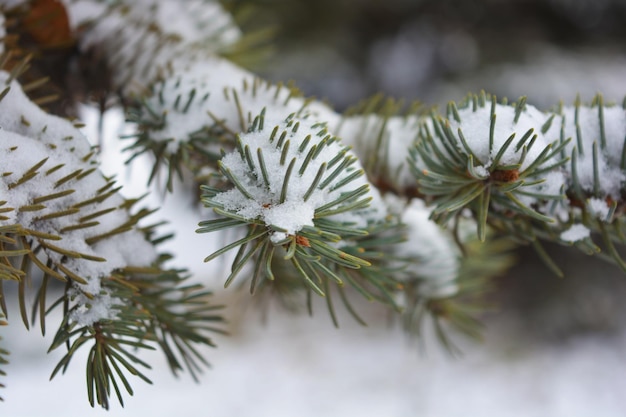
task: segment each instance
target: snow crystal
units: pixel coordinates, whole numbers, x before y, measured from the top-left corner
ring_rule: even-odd
[[[477,172],[475,173],[482,177],[489,177],[490,174],[488,170],[485,166],[479,165],[474,167],[474,171]]]
[[[560,234],[560,239],[567,242],[575,242],[590,237],[590,230],[582,224],[574,224],[569,228]]]

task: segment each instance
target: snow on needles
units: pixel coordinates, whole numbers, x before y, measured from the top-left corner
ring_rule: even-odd
[[[227,48],[239,40],[241,35],[232,18],[217,1],[195,0],[186,0],[183,4],[175,0],[160,0],[122,1],[114,2],[103,8],[103,2],[96,0],[65,0],[74,29],[85,25],[80,41],[81,50],[86,51],[94,48],[103,52],[112,70],[113,83],[116,88],[123,89],[126,94],[137,93],[156,80],[158,76],[166,74],[172,66],[181,61],[186,64],[194,60],[201,59]]]
[[[537,136],[532,146],[527,149],[527,153],[521,165],[521,170],[533,163],[549,143],[541,132],[541,127],[547,119],[547,115],[532,106],[528,105],[517,115],[516,110],[513,106],[496,104],[494,113],[496,117],[493,135],[493,143],[490,145],[490,131],[492,111],[488,105],[479,106],[475,109],[469,106],[459,110],[460,121],[450,120],[450,127],[454,133],[460,129],[473,153],[478,159],[475,163],[480,163],[486,168],[490,168],[493,160],[503,147],[508,138],[514,133],[516,138],[506,150],[498,163],[504,166],[518,163],[523,153],[523,148],[514,145],[528,132],[532,130],[532,134]],[[531,143],[529,138],[525,143]],[[459,146],[462,151],[465,150]]]
[[[17,229],[4,229],[25,237],[32,249],[39,248],[43,264],[49,262],[64,275],[70,277],[74,285],[74,304],[77,312],[71,318],[81,325],[89,325],[101,319],[114,317],[114,310],[109,307],[118,302],[108,295],[101,283],[102,278],[110,276],[115,269],[131,266],[149,266],[156,260],[156,253],[151,243],[146,240],[142,232],[133,227],[130,215],[124,207],[125,199],[118,194],[113,182],[100,174],[94,152],[85,137],[68,121],[45,113],[27,98],[16,81],[12,81],[9,91],[0,102],[0,185],[2,208],[11,210],[0,215],[0,226],[17,227]],[[9,74],[0,71],[0,86],[8,82]],[[121,233],[111,233],[121,228]]]
[[[261,220],[275,231],[271,237],[273,242],[279,242],[289,235],[294,235],[305,226],[313,226],[317,211],[322,208],[327,209],[345,193],[364,187],[370,188],[356,157],[334,137],[326,131],[325,125],[307,120],[290,117],[284,120],[265,119],[258,128],[239,136],[239,149],[224,156],[220,164],[222,170],[242,185],[214,196],[215,202],[245,218]],[[382,219],[386,213],[379,196],[370,192],[369,199],[375,198],[375,205],[357,212],[338,213],[330,217],[334,220],[353,224],[358,227],[365,227],[369,220]]]
[[[609,196],[616,200],[620,199],[622,185],[626,179],[625,175],[621,166],[624,152],[624,144],[626,137],[626,110],[621,106],[607,106],[597,102],[591,106],[584,106],[579,104],[564,107],[548,133],[556,137],[561,133],[564,138],[572,137],[567,149],[568,156],[576,159],[576,180],[583,191],[592,193],[599,197],[605,197]],[[574,183],[573,172],[570,172],[570,182]],[[597,163],[597,169],[593,168]]]
[[[321,122],[334,122],[339,116],[329,108],[321,103],[307,101],[290,88],[262,81],[253,74],[222,58],[211,56],[200,62],[180,66],[172,76],[156,83],[153,87],[153,94],[145,99],[137,122],[150,140],[167,142],[167,152],[176,153],[181,142],[185,143],[207,130],[225,128],[234,132],[246,131],[253,120],[263,109],[268,117],[283,118],[291,114],[313,118]]]

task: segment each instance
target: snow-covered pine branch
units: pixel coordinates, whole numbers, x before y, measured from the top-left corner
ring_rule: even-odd
[[[245,235],[209,256],[207,261],[238,248],[227,285],[250,262],[251,290],[283,273],[299,279],[305,289],[326,296],[332,316],[331,283],[349,307],[343,288],[345,284],[368,298],[395,305],[400,293],[405,296],[405,322],[412,324],[424,310],[452,321],[459,309],[449,305],[465,292],[460,278],[471,262],[463,254],[475,239],[485,241],[491,228],[531,243],[543,254],[539,240],[575,245],[589,254],[604,250],[626,271],[614,243],[623,241],[624,184],[626,124],[625,106],[606,105],[599,95],[591,105],[562,106],[552,112],[541,112],[522,100],[510,104],[483,93],[449,105],[445,114],[404,111],[395,103],[379,107],[375,99],[354,112],[341,115],[323,102],[302,96],[294,86],[268,83],[228,59],[230,51],[240,51],[242,35],[231,15],[215,0],[190,0],[181,8],[178,0],[64,1],[80,54],[100,57],[108,66],[110,92],[117,94],[137,129],[132,139],[130,159],[147,152],[155,158],[151,181],[162,168],[168,171],[167,189],[173,188],[173,176],[189,170],[203,186],[202,203],[213,208],[219,218],[201,222],[199,232],[212,232],[237,226]],[[52,346],[68,341],[72,326],[83,326],[85,337],[123,334],[116,322],[144,323],[137,338],[160,333],[163,350],[169,352],[167,337],[182,338],[197,331],[195,322],[220,319],[205,311],[173,316],[154,294],[174,288],[182,279],[175,270],[161,276],[160,259],[138,222],[147,211],[131,214],[131,203],[119,196],[112,180],[99,175],[93,150],[69,122],[53,119],[30,103],[14,84],[0,103],[7,110],[0,115],[3,153],[0,211],[1,248],[6,258],[25,259],[44,272],[44,279],[70,280],[69,315]],[[109,379],[94,378],[90,401],[107,405]],[[0,278],[24,282],[25,272],[7,260],[0,272]],[[174,369],[199,359],[191,349],[180,352],[182,363],[167,355]],[[92,377],[107,358],[92,356]],[[184,291],[176,297],[178,307],[192,297]],[[70,351],[55,372],[70,362]],[[145,306],[151,315],[142,315],[136,306]],[[597,234],[602,238],[602,248],[592,241]],[[45,311],[45,293],[37,299]],[[477,229],[476,239],[466,228]],[[194,341],[211,343],[199,336]]]
[[[435,218],[443,224],[466,208],[470,208],[478,221],[479,236],[483,239],[487,224],[530,242],[543,254],[538,239],[575,245],[590,255],[602,251],[590,238],[590,231],[599,233],[605,250],[623,270],[625,266],[613,243],[622,241],[623,222],[621,208],[624,183],[624,142],[626,135],[626,111],[623,106],[604,104],[600,95],[587,107],[578,101],[573,107],[562,107],[556,112],[541,112],[526,103],[524,98],[513,104],[497,104],[495,97],[482,94],[468,98],[457,107],[453,102],[449,105],[446,117],[435,114],[421,125],[420,136],[414,148],[411,167],[417,179],[418,190],[435,205]],[[548,258],[547,263],[558,271]]]
[[[138,126],[133,155],[149,152],[156,157],[154,174],[164,165],[169,169],[169,188],[174,172],[188,169],[200,176],[215,172],[221,149],[234,150],[237,133],[247,131],[255,116],[264,109],[267,118],[284,119],[292,114],[326,124],[327,129],[352,147],[361,159],[371,181],[385,190],[422,198],[435,207],[431,217],[444,225],[468,207],[474,212],[481,240],[485,238],[488,224],[529,241],[542,252],[538,239],[575,244],[590,254],[599,250],[584,230],[599,231],[609,252],[616,255],[613,243],[619,234],[604,226],[609,217],[619,213],[615,196],[605,209],[599,196],[577,194],[586,209],[581,212],[578,204],[570,204],[571,189],[579,186],[576,160],[587,161],[580,174],[583,184],[590,179],[589,161],[593,161],[593,147],[584,153],[579,140],[567,126],[597,125],[601,135],[605,121],[620,136],[622,110],[598,111],[596,122],[590,117],[567,117],[567,108],[545,114],[522,101],[510,105],[485,94],[470,97],[458,105],[449,105],[446,116],[435,114],[431,118],[419,113],[402,115],[370,113],[341,116],[320,102],[302,97],[294,89],[266,83],[218,55],[233,46],[240,35],[227,13],[215,2],[201,1],[208,13],[190,16],[183,12],[173,24],[163,20],[172,3],[146,1],[133,8],[121,2],[111,9],[95,11],[100,3],[82,8],[70,1],[68,9],[82,30],[79,42],[83,48],[96,48],[101,51],[115,79],[123,73],[124,89],[132,79],[133,89],[122,91],[122,98],[130,103],[130,117]],[[597,180],[615,187],[612,177],[622,175],[614,163],[612,172],[604,172],[603,158],[596,159]],[[110,27],[137,25],[139,30],[109,31]],[[590,211],[604,215],[604,223],[595,221],[586,214]],[[211,46],[198,49],[200,39],[213,39]],[[571,148],[576,142],[578,155],[570,161]],[[123,45],[134,45],[141,53],[135,54]],[[619,219],[611,222],[613,230],[619,227]],[[597,109],[613,109],[598,103]],[[612,155],[621,154],[618,149],[610,149]],[[413,154],[409,163],[404,156],[408,153]],[[602,140],[599,147],[604,151],[606,144]]]
[[[148,151],[156,157],[155,166],[168,165],[170,172],[167,185],[171,188],[172,174],[183,167],[197,174],[215,168],[221,149],[233,149],[237,132],[246,132],[256,116],[263,110],[269,118],[285,118],[292,114],[323,122],[334,121],[338,116],[324,105],[306,100],[293,88],[281,85],[273,85],[220,57],[212,56],[201,62],[193,64],[152,85],[150,94],[142,98],[138,106],[129,109],[130,121],[137,123],[138,131],[136,135],[130,135],[130,139],[137,137],[131,148],[135,156]]]
[[[570,207],[567,227],[559,237],[561,241],[574,243],[591,254],[603,250],[589,239],[589,231],[599,234],[604,248],[625,272],[626,266],[614,244],[623,244],[625,196],[626,171],[626,98],[621,105],[605,104],[601,95],[597,95],[590,105],[583,105],[578,98],[573,106],[562,106],[558,111],[554,121],[556,130],[561,138],[572,138],[563,153],[570,157],[570,164],[566,165],[567,175],[566,193]]]
[[[210,255],[205,261],[211,260],[231,249],[240,248],[226,286],[250,259],[254,259],[255,265],[251,286],[252,291],[266,279],[275,280],[275,275],[272,269],[273,256],[278,256],[291,262],[294,274],[299,276],[305,285],[318,294],[329,297],[329,280],[340,286],[355,285],[367,292],[393,291],[393,282],[383,275],[359,274],[359,269],[372,267],[372,263],[342,248],[347,247],[358,248],[358,240],[367,236],[371,230],[379,230],[387,221],[387,210],[379,194],[371,188],[356,157],[334,137],[327,132],[325,125],[292,115],[284,119],[273,119],[262,113],[255,120],[247,133],[238,135],[236,150],[226,154],[218,163],[221,175],[232,188],[222,191],[218,188],[203,186],[203,202],[223,218],[201,222],[199,232],[211,232],[230,227],[247,226],[246,236]],[[368,294],[368,298],[385,298],[375,294]]]
[[[132,362],[147,366],[119,344],[123,339],[140,348],[154,349],[142,341],[149,337],[159,342],[171,337],[193,338],[192,343],[212,344],[197,328],[199,319],[218,319],[213,314],[195,310],[189,312],[184,302],[190,295],[199,296],[201,288],[177,289],[184,278],[177,270],[163,270],[161,258],[151,240],[152,228],[139,226],[138,222],[152,211],[145,209],[133,212],[137,200],[123,199],[113,180],[100,173],[95,149],[72,122],[48,114],[31,102],[14,79],[16,74],[0,71],[0,152],[2,163],[0,172],[0,280],[18,282],[20,311],[25,325],[29,324],[26,303],[27,283],[37,283],[36,307],[43,333],[49,308],[63,306],[64,311],[51,347],[72,346],[53,373],[65,368],[77,348],[91,343],[91,353],[87,364],[90,402],[108,406],[109,384],[128,383],[120,368],[132,368],[132,372],[147,380],[145,376],[131,366]],[[0,310],[7,316],[7,291],[0,285]],[[55,280],[66,284],[60,295],[47,288]],[[178,353],[167,349],[166,356],[179,355],[184,359],[192,354],[184,346]],[[156,328],[169,329],[172,320],[181,320],[184,325],[155,333]],[[59,299],[52,303],[46,298],[50,292]],[[179,367],[177,357],[171,357],[171,363]]]
[[[242,224],[258,222],[260,216],[271,233],[245,253],[247,240],[238,242],[241,256],[233,266],[233,277],[254,254],[258,265],[266,265],[262,278],[272,278],[272,253],[281,253],[278,262],[291,262],[287,273],[298,276],[313,290],[325,296],[334,321],[331,293],[338,293],[350,312],[358,319],[342,287],[350,286],[365,297],[395,306],[397,281],[384,251],[400,239],[398,222],[387,216],[387,210],[375,188],[371,188],[355,156],[330,134],[322,133],[328,124],[337,125],[341,117],[324,104],[303,97],[295,88],[266,82],[214,53],[231,45],[240,35],[217,2],[204,10],[209,14],[195,14],[192,7],[174,32],[165,30],[174,2],[114,3],[69,1],[67,11],[82,52],[104,57],[111,70],[111,86],[128,106],[131,120],[139,125],[134,151],[152,151],[158,170],[164,161],[172,173],[183,166],[196,174],[207,174],[220,165],[222,174],[237,183],[229,168],[229,157],[221,158],[222,149],[231,150],[230,162],[234,164],[245,148],[265,149],[268,144],[252,143],[245,147],[239,134],[270,134],[262,125],[265,118],[295,134],[302,125],[297,138],[276,138],[277,148],[267,148],[267,187],[271,209],[246,217],[235,214]],[[140,340],[156,337],[174,371],[187,367],[192,374],[204,360],[189,343],[212,344],[199,330],[213,329],[205,323],[220,320],[208,304],[188,311],[184,303],[201,295],[197,287],[176,288],[183,279],[177,271],[161,271],[159,258],[147,236],[136,224],[148,211],[131,214],[132,203],[119,196],[112,180],[98,173],[95,151],[70,123],[46,114],[29,101],[16,83],[1,102],[11,109],[3,114],[6,152],[12,154],[3,177],[7,198],[2,202],[3,241],[10,246],[7,257],[25,259],[43,271],[45,280],[37,297],[42,326],[47,303],[45,287],[52,278],[71,283],[63,298],[67,311],[51,347],[55,349],[69,342],[71,348],[52,373],[63,371],[77,349],[94,341],[88,363],[89,402],[109,407],[108,383],[129,385],[124,375],[104,364],[124,359],[123,367],[144,363],[125,349],[119,348],[115,356],[101,346],[112,346],[132,334],[137,348],[150,348]],[[9,263],[9,275],[23,286],[29,277]],[[147,377],[133,367],[132,373],[147,381]],[[176,340],[176,350],[168,346],[168,340]],[[303,221],[294,223],[294,212]],[[195,23],[180,32],[193,19]]]
[[[495,97],[483,93],[469,96],[459,104],[449,103],[445,117],[434,111],[429,117],[418,112],[414,115],[390,115],[385,112],[346,116],[339,126],[340,135],[364,161],[366,170],[376,183],[399,194],[420,196],[434,207],[432,218],[444,225],[469,207],[478,221],[479,236],[484,239],[488,224],[532,243],[553,269],[559,272],[540,246],[539,239],[566,244],[573,244],[588,254],[606,251],[620,267],[625,268],[614,244],[622,242],[623,218],[624,159],[626,132],[626,112],[623,105],[605,104],[599,94],[589,105],[583,105],[579,99],[571,106],[561,106],[554,111],[540,112],[522,99],[517,103],[497,103]],[[399,156],[408,149],[411,154],[410,162]],[[600,235],[600,243],[592,242],[592,232]]]
[[[615,192],[622,186],[612,179],[623,175],[615,162],[610,173],[602,157],[598,159],[595,192],[580,194],[581,183],[588,188],[593,177],[593,140],[604,137],[604,123],[618,136],[625,134],[620,120],[625,114],[619,106],[607,107],[598,101],[595,111],[561,109],[556,112],[540,112],[522,99],[517,103],[497,103],[495,97],[483,93],[469,97],[458,105],[449,104],[445,117],[436,113],[430,116],[417,111],[398,115],[393,103],[382,111],[367,111],[342,116],[321,102],[303,97],[293,88],[269,83],[219,56],[219,51],[228,49],[236,40],[236,30],[223,9],[214,4],[202,20],[224,22],[223,30],[215,30],[219,25],[199,25],[196,18],[188,20],[192,28],[204,27],[204,34],[192,33],[176,24],[166,25],[144,37],[107,32],[107,19],[120,24],[126,16],[109,12],[102,15],[95,26],[87,26],[82,39],[98,39],[83,44],[102,49],[113,74],[141,66],[119,64],[145,61],[117,48],[123,38],[147,51],[164,50],[154,59],[150,70],[133,71],[134,82],[147,88],[122,93],[123,98],[134,102],[129,109],[130,118],[139,127],[132,146],[133,156],[150,151],[156,158],[154,175],[164,165],[169,171],[169,188],[173,173],[186,169],[201,177],[216,171],[222,148],[228,152],[235,150],[238,132],[246,133],[261,110],[268,119],[284,120],[291,115],[325,124],[327,130],[352,147],[361,160],[369,179],[383,191],[421,198],[434,207],[430,216],[444,226],[468,207],[474,213],[480,238],[485,239],[488,224],[529,241],[542,253],[540,239],[576,245],[590,254],[599,250],[586,231],[598,231],[603,235],[604,245],[611,254],[616,254],[613,244],[619,234],[586,214],[590,212],[604,214],[604,222],[615,215],[619,199],[610,193],[611,202],[604,208],[597,183],[603,182]],[[139,11],[142,21],[158,24],[159,8],[168,6],[146,1]],[[613,155],[622,155],[623,143],[607,145],[604,140],[599,142],[601,151]],[[218,39],[213,46],[198,54],[197,43],[198,38]],[[586,209],[581,212],[580,204],[570,204],[573,189]],[[581,149],[581,136],[593,138],[585,145],[586,153]],[[571,160],[572,149],[577,143],[577,156]],[[611,222],[613,229],[620,227],[618,219]],[[595,126],[598,133],[587,132]],[[584,167],[576,168],[577,159]]]
[[[10,82],[10,73],[0,72],[0,84],[5,85],[6,94],[0,102],[0,121],[3,157],[1,189],[2,193],[2,216],[0,226],[16,247],[16,256],[21,256],[22,250],[26,250],[34,263],[51,276],[62,281],[70,280],[78,292],[75,300],[78,304],[72,318],[81,326],[90,325],[102,319],[115,318],[113,302],[101,284],[102,278],[110,276],[114,270],[128,266],[147,267],[157,260],[157,253],[141,231],[134,226],[145,213],[131,215],[128,211],[130,201],[122,199],[114,182],[99,173],[94,150],[84,136],[70,122],[47,114],[29,100],[15,81]],[[24,273],[14,267],[9,273],[15,279]]]
[[[219,47],[198,54],[195,40],[175,25],[167,25],[167,29],[176,32],[176,56],[169,59],[157,59],[152,64],[159,76],[151,76],[152,72],[136,73],[136,83],[146,86],[146,90],[137,90],[132,93],[122,92],[123,97],[132,103],[129,107],[129,119],[137,125],[137,133],[130,138],[134,140],[131,159],[147,151],[156,158],[152,179],[161,167],[168,170],[168,189],[172,187],[172,176],[183,169],[190,169],[195,175],[204,177],[216,171],[220,162],[224,174],[225,160],[230,161],[238,155],[246,161],[242,148],[235,152],[240,140],[245,140],[257,126],[253,126],[256,117],[263,112],[263,120],[283,123],[291,118],[297,123],[311,125],[320,124],[331,133],[341,132],[349,144],[349,127],[361,125],[360,117],[344,118],[325,104],[313,99],[303,97],[295,88],[262,80],[252,73],[219,56]],[[107,60],[113,73],[126,70],[118,67],[125,59],[119,59],[117,50],[114,46],[122,35],[109,32],[103,22],[87,28],[85,39],[99,39],[102,50],[116,51]],[[256,165],[257,149],[264,149],[255,143],[250,149],[250,163]],[[292,140],[290,154],[302,146],[308,149],[307,144]],[[107,13],[98,21],[119,20],[119,15]],[[216,7],[209,9],[217,16],[206,20],[219,20],[223,11]],[[347,166],[339,166],[345,172],[338,178],[357,173]],[[317,172],[310,166],[313,175],[306,175],[307,188]],[[363,219],[354,219],[348,228],[363,224]],[[270,203],[259,197],[255,204],[259,207]],[[222,160],[221,150],[229,151],[231,155]],[[315,138],[317,131],[299,135],[301,141],[310,133]],[[259,213],[242,218],[258,220]],[[406,167],[404,183],[410,186]],[[398,146],[390,151],[395,155],[402,147]],[[160,8],[161,2],[154,2],[153,8]],[[393,135],[394,139],[403,139],[403,135]],[[282,172],[278,183],[284,179],[286,173]],[[168,44],[164,41],[161,46],[168,49]],[[455,253],[452,245],[447,253]],[[150,50],[151,41],[143,50]],[[311,215],[306,226],[311,226]],[[208,29],[204,37],[211,36]],[[355,131],[352,138],[359,139]],[[245,259],[253,257],[251,251]],[[204,198],[214,201],[214,196]],[[156,16],[162,12],[152,12]],[[90,42],[90,47],[98,46]],[[297,213],[300,219],[303,213]]]

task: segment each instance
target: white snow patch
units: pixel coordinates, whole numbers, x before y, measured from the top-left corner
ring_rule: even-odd
[[[567,242],[575,242],[590,237],[590,230],[582,224],[574,224],[569,228],[560,234],[560,239]]]
[[[86,297],[83,292],[74,291],[70,291],[69,294],[72,300],[77,306],[70,314],[70,319],[78,324],[78,326],[90,326],[97,322],[104,320],[110,320],[115,319],[118,309],[114,306],[123,304],[122,300],[115,297],[111,297],[109,293],[103,292],[97,293],[91,298]]]
[[[610,210],[605,200],[596,198],[591,198],[587,200],[587,207],[591,215],[597,218],[602,220],[606,220],[608,216]]]
[[[479,175],[482,177],[489,177],[490,173],[488,169],[486,168],[489,168],[482,165],[479,165],[474,167],[474,171]]]

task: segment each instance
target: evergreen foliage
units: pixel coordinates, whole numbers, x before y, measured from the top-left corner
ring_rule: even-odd
[[[36,321],[45,333],[50,310],[63,309],[50,350],[65,347],[67,351],[51,375],[65,371],[78,348],[90,349],[86,371],[88,402],[108,408],[113,395],[123,404],[123,391],[133,394],[128,374],[149,382],[141,351],[154,348],[163,351],[173,372],[188,371],[194,378],[208,364],[200,347],[215,345],[207,334],[223,332],[221,316],[201,285],[188,284],[185,271],[165,266],[170,256],[158,253],[157,225],[144,225],[155,210],[135,208],[140,200],[123,198],[113,179],[100,174],[97,152],[72,122],[51,115],[37,106],[36,90],[48,81],[27,79],[36,73],[24,58],[25,42],[37,49],[42,13],[59,28],[56,46],[71,44],[81,57],[98,56],[85,70],[106,64],[105,85],[86,84],[87,95],[115,96],[136,131],[122,138],[130,142],[128,163],[143,154],[154,159],[149,181],[158,183],[159,173],[165,173],[164,188],[171,193],[176,181],[191,178],[201,191],[198,203],[213,209],[213,218],[199,219],[198,234],[235,230],[238,238],[206,257],[205,263],[237,249],[225,287],[244,274],[252,294],[269,289],[325,297],[333,323],[338,324],[333,298],[337,296],[357,321],[363,322],[349,300],[355,295],[382,303],[398,316],[409,334],[420,336],[425,318],[431,318],[443,345],[455,352],[448,328],[479,338],[482,297],[494,279],[512,264],[510,250],[518,243],[532,244],[556,273],[559,269],[542,248],[541,241],[557,242],[607,259],[626,271],[617,247],[626,241],[623,216],[626,174],[626,105],[606,104],[600,94],[588,106],[580,101],[544,113],[526,102],[525,96],[512,103],[483,92],[448,105],[444,113],[375,96],[341,115],[321,101],[305,97],[293,85],[267,82],[238,65],[258,55],[265,33],[242,35],[233,18],[217,1],[195,0],[175,14],[178,22],[168,22],[176,1],[28,1],[18,8],[4,11],[16,33],[5,36],[0,81],[0,313],[13,318],[5,300],[15,294],[4,288],[16,284],[20,316],[27,329]],[[31,313],[27,301],[28,287],[35,287],[35,301]],[[6,363],[6,352],[0,348],[0,365]],[[51,53],[39,43],[37,54]],[[43,4],[57,11],[47,15]]]

